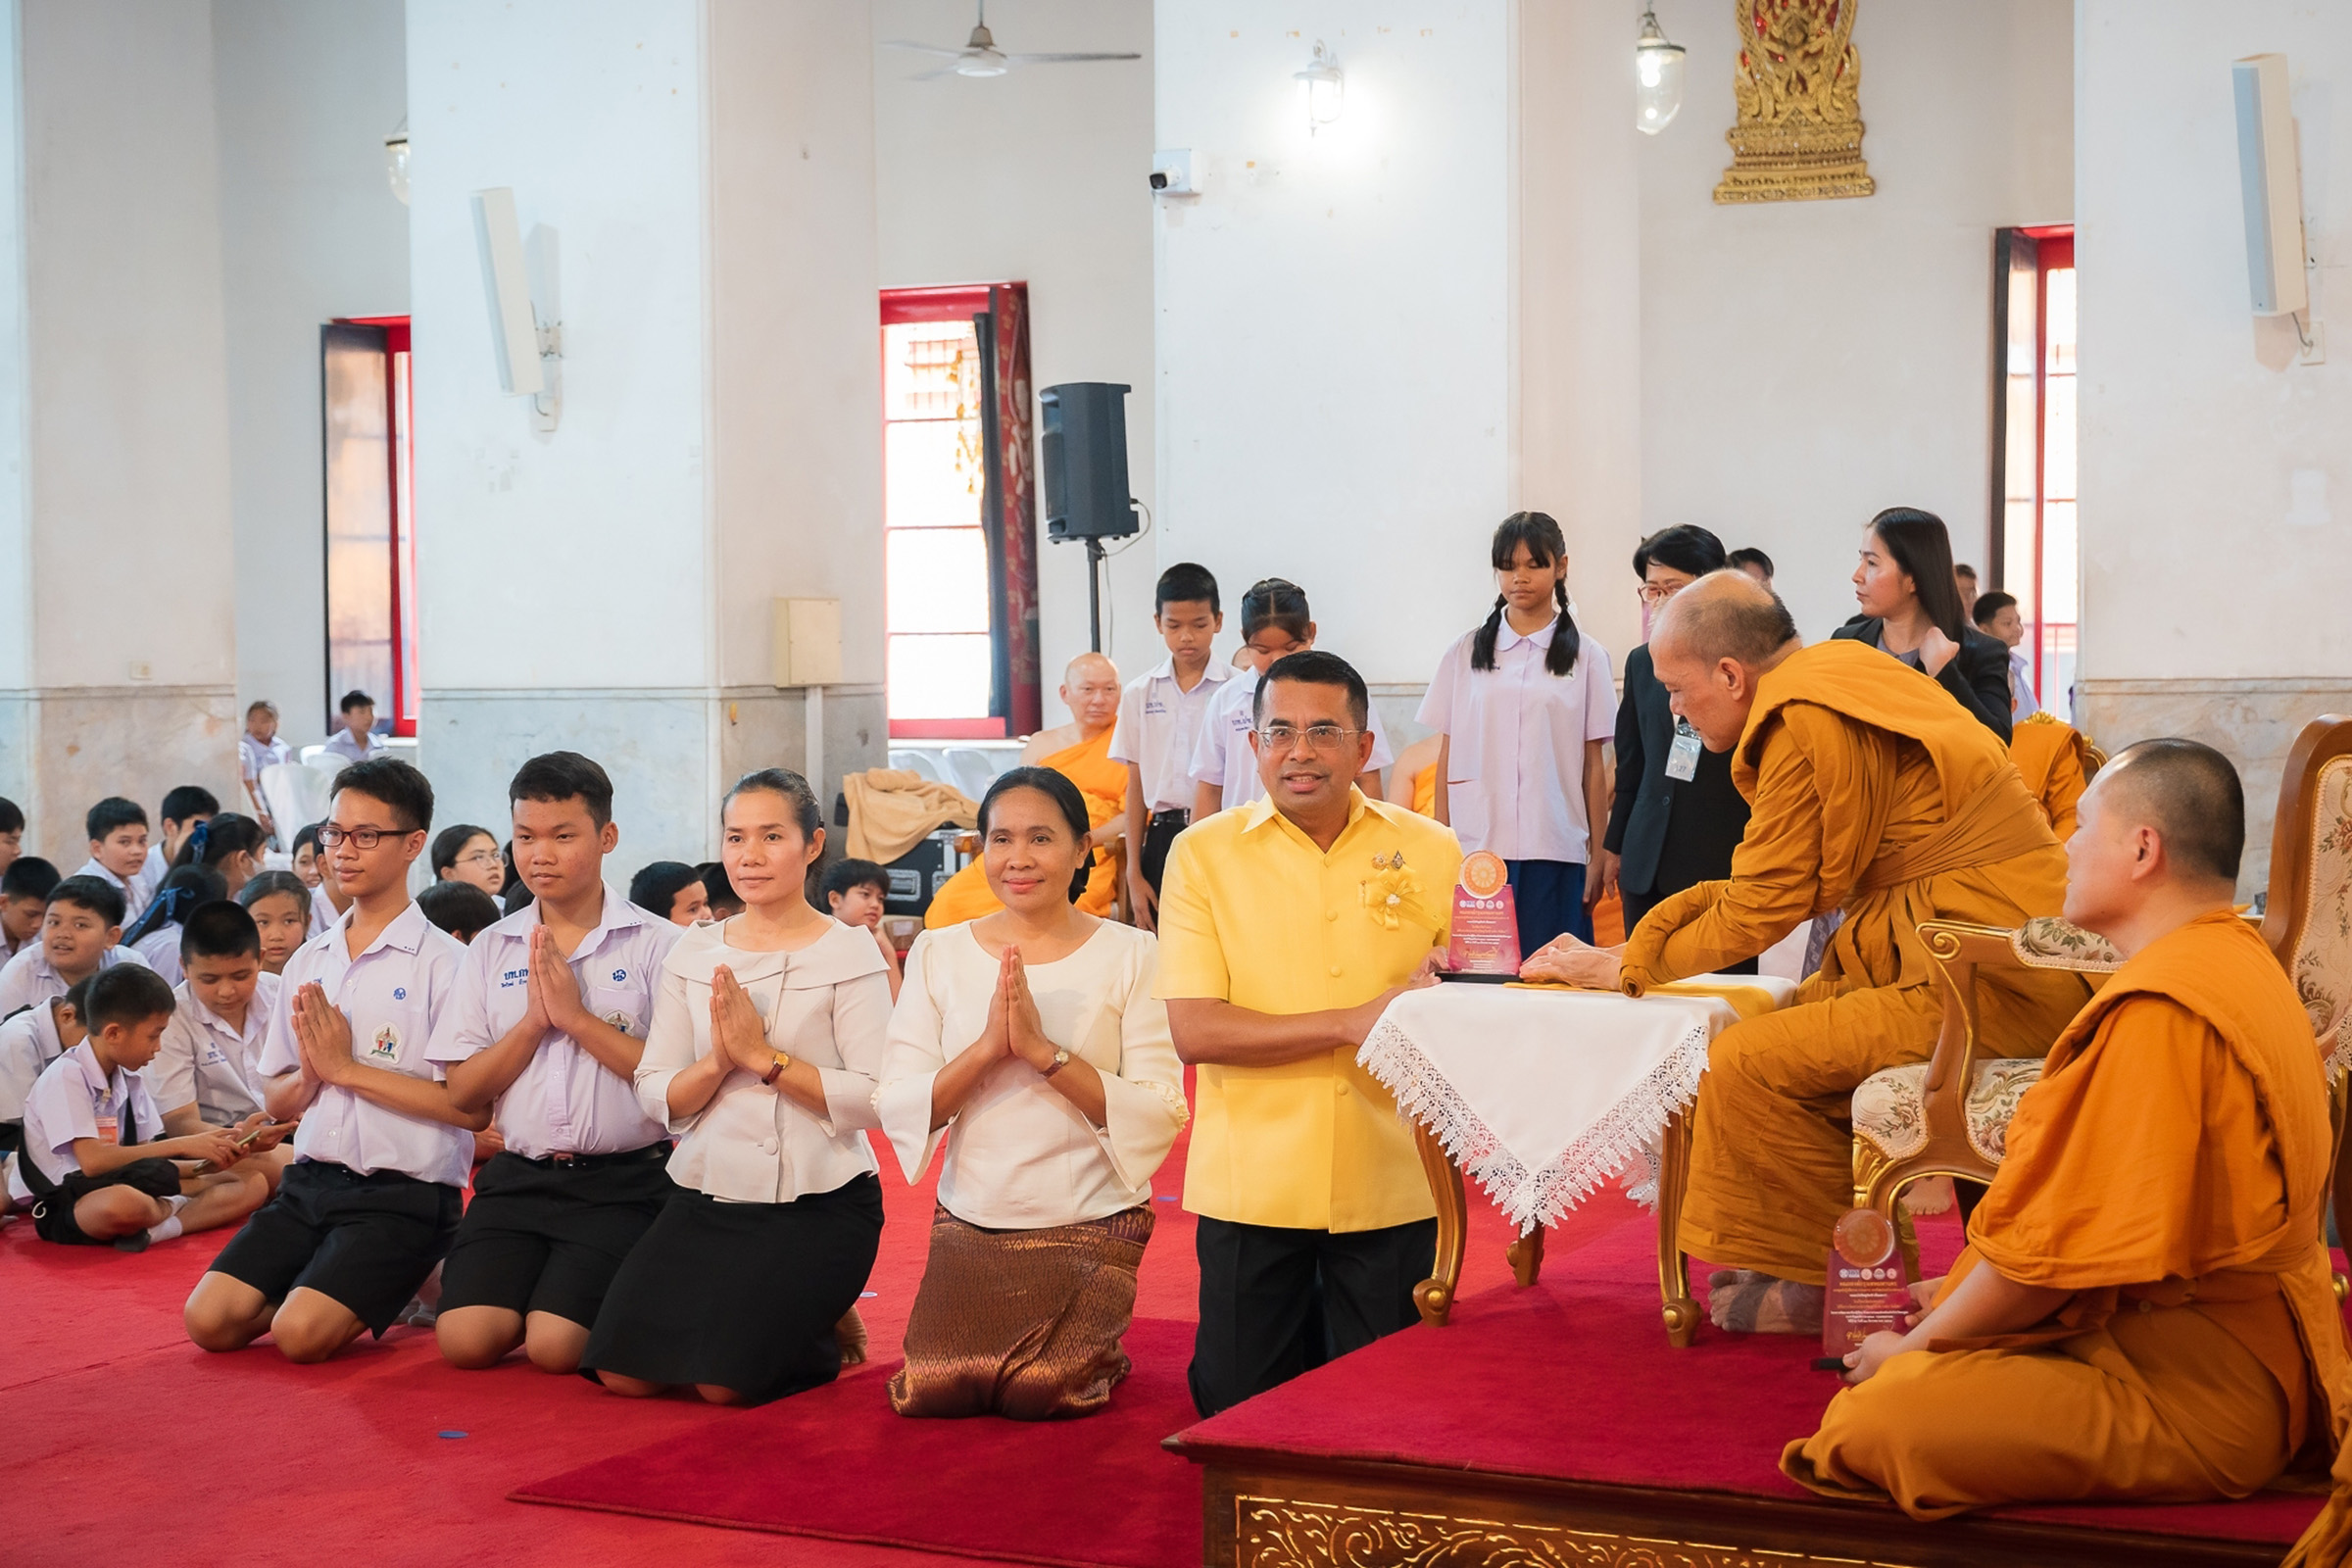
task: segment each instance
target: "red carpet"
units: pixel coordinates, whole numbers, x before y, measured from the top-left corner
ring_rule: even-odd
[[[1408,1330],[1186,1431],[1188,1448],[1262,1450],[1654,1488],[1810,1498],[1776,1469],[1782,1445],[1812,1432],[1836,1381],[1807,1367],[1818,1342],[1702,1332],[1694,1348],[1676,1351],[1663,1337],[1651,1273],[1653,1232],[1646,1223],[1628,1225],[1552,1267],[1534,1291],[1493,1290],[1458,1305],[1450,1328]],[[2237,1503],[2153,1506],[2076,1506],[2006,1510],[2009,1517],[2101,1529],[2290,1543],[2319,1511],[2318,1497],[2269,1494]],[[1936,1270],[1956,1251],[1956,1225],[1922,1225],[1926,1264]]]
[[[1201,1518],[1197,1479],[1190,1465],[1158,1449],[1159,1440],[1195,1420],[1184,1376],[1193,1338],[1192,1324],[1152,1319],[1135,1322],[1126,1342],[1136,1369],[1104,1411],[1082,1420],[1030,1424],[1000,1419],[906,1420],[890,1412],[882,1384],[887,1367],[764,1407],[718,1426],[531,1484],[512,1494],[517,1499],[1070,1568],[1158,1568],[1200,1561]]]

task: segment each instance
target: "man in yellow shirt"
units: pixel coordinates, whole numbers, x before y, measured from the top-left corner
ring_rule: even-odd
[[[1434,1266],[1435,1207],[1413,1143],[1389,1092],[1355,1064],[1354,1054],[1392,998],[1425,983],[1446,944],[1461,851],[1450,828],[1362,794],[1352,782],[1370,763],[1369,698],[1359,675],[1339,657],[1309,650],[1276,662],[1256,692],[1253,745],[1265,797],[1196,824],[1173,843],[1162,887],[1156,994],[1165,1001],[1178,1055],[1200,1066],[1184,1203],[1199,1215],[1200,1323],[1190,1377],[1196,1407],[1209,1415],[1417,1320],[1410,1293]]]

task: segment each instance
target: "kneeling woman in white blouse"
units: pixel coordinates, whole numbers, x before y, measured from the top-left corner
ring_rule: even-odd
[[[1163,1004],[1152,999],[1156,940],[1147,932],[1098,919],[1071,907],[1088,870],[1088,808],[1074,784],[1051,769],[1023,767],[1000,776],[979,807],[987,884],[1005,908],[976,921],[923,933],[908,956],[877,1102],[882,1125],[909,1181],[920,1180],[947,1126],[953,1124],[926,1268],[905,1338],[906,1365],[889,1383],[894,1409],[907,1416],[1002,1415],[1034,1420],[1099,1410],[1131,1368],[1120,1343],[1132,1317],[1138,1268],[1152,1226],[1151,1181],[1188,1116]]]
[[[815,910],[804,895],[808,868],[823,851],[817,804],[804,778],[771,768],[742,778],[723,803],[723,865],[746,909],[721,924],[692,928],[667,954],[635,1084],[641,1102],[680,1140],[667,1167],[676,1191],[616,1274],[596,1320],[581,1367],[616,1393],[643,1396],[689,1385],[713,1403],[756,1404],[833,1381],[843,1358],[836,1329],[855,1304],[873,1266],[884,1217],[877,1168],[866,1139],[892,1003],[888,973],[870,933]]]

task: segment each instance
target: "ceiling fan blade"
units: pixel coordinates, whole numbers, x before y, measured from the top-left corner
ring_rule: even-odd
[[[905,40],[885,40],[883,46],[903,49],[949,59],[959,58],[963,51],[959,49],[945,48]]]
[[[954,62],[929,71],[916,74],[904,79],[914,81],[926,81],[956,74],[956,67]]]
[[[1136,60],[1142,58],[1139,53],[1016,53],[1004,56],[1011,64],[1080,63]]]

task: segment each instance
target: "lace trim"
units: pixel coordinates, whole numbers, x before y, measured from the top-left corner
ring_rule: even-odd
[[[1154,1095],[1168,1107],[1175,1117],[1177,1129],[1180,1133],[1190,1123],[1190,1111],[1180,1089],[1157,1081],[1142,1080],[1130,1080]]]
[[[1696,1022],[1649,1073],[1553,1160],[1534,1173],[1492,1132],[1401,1028],[1385,1019],[1376,1026],[1357,1054],[1357,1063],[1391,1091],[1402,1115],[1428,1128],[1466,1176],[1470,1177],[1522,1232],[1551,1223],[1661,1140],[1667,1121],[1695,1099],[1713,1032],[1708,1022]],[[1655,1204],[1655,1158],[1647,1179],[1627,1189],[1635,1200]]]

